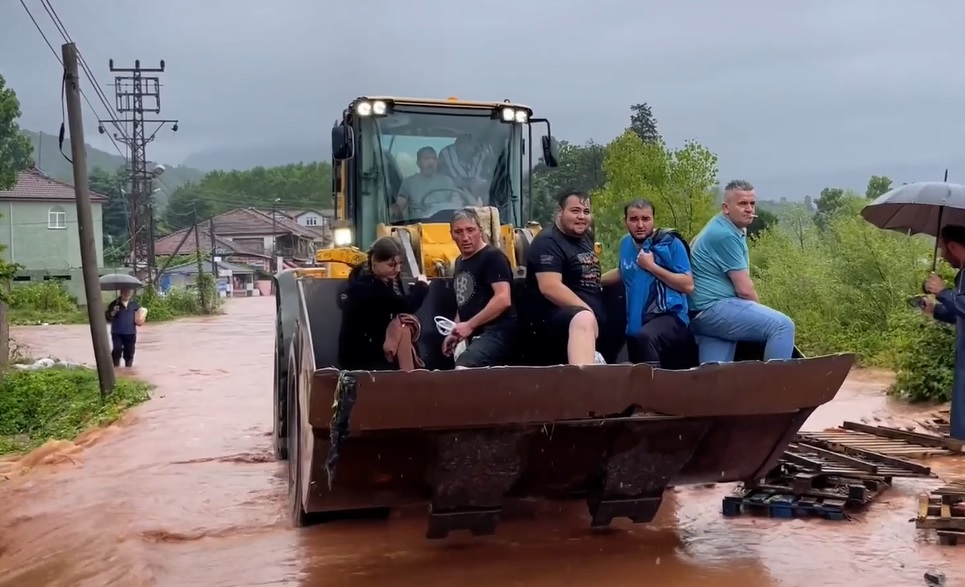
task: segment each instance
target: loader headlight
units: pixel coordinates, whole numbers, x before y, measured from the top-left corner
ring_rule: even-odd
[[[504,107],[500,109],[499,115],[501,120],[506,123],[514,123],[524,124],[528,122],[528,112],[523,109],[517,109],[509,107]]]
[[[333,242],[336,247],[342,247],[350,245],[353,239],[352,230],[350,227],[338,227],[333,230]]]
[[[361,117],[378,116],[383,116],[387,113],[388,107],[385,101],[379,100],[373,101],[362,101],[356,104],[355,111],[357,115]]]

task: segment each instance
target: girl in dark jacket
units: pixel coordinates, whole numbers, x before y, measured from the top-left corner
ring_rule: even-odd
[[[400,275],[402,260],[402,248],[394,237],[382,237],[369,248],[367,261],[355,267],[349,274],[347,288],[342,296],[342,317],[339,341],[339,359],[341,368],[349,370],[395,370],[397,365],[387,360],[383,348],[387,328],[392,320],[400,314],[412,314],[418,310],[428,291],[428,280],[422,274],[405,295]]]

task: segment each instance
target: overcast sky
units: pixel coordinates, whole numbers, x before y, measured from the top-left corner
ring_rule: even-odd
[[[829,173],[854,166],[889,167],[912,164],[965,169],[965,120],[961,112],[965,81],[960,65],[965,49],[965,3],[939,0],[841,0],[773,1],[489,0],[481,3],[447,0],[165,0],[51,0],[55,9],[110,97],[108,58],[121,67],[139,58],[145,67],[165,58],[162,116],[181,120],[178,134],[162,133],[150,147],[149,158],[177,163],[193,152],[251,143],[304,142],[323,136],[349,100],[364,93],[522,101],[553,121],[555,135],[562,139],[607,141],[627,126],[631,102],[650,102],[663,135],[673,146],[693,137],[718,153],[723,176],[751,179],[803,173]],[[17,0],[0,0],[0,71],[21,98],[24,127],[55,132],[61,118],[59,65]],[[25,0],[59,53],[62,40],[38,0]],[[88,137],[96,147],[112,149],[97,133],[92,113],[84,111]]]

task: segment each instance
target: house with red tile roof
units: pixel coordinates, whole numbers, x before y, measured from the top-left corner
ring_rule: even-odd
[[[17,184],[10,190],[0,192],[0,243],[5,249],[2,254],[6,260],[21,264],[28,271],[37,271],[68,274],[73,270],[79,270],[81,266],[78,223],[74,188],[69,184],[52,179],[35,166],[19,173]],[[103,267],[103,208],[109,199],[106,195],[91,192],[91,203],[98,263],[98,267]]]
[[[316,249],[326,246],[330,241],[330,229],[325,226],[307,226],[300,224],[293,218],[279,211],[272,217],[272,212],[248,207],[234,209],[202,222],[195,226],[179,230],[155,241],[155,254],[159,257],[164,256],[194,254],[198,242],[203,254],[208,255],[212,252],[212,232],[214,236],[214,253],[228,262],[255,267],[269,271],[274,269],[273,260],[280,255],[287,266],[301,266],[311,263]],[[198,239],[193,235],[198,231]]]

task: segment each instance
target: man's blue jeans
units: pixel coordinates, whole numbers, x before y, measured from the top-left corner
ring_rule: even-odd
[[[794,347],[794,325],[790,318],[784,314],[761,304],[738,298],[729,298],[716,302],[693,318],[691,324],[699,350],[699,363],[714,362],[730,362],[734,359],[737,342],[762,342],[765,346],[763,360],[792,358]]]

